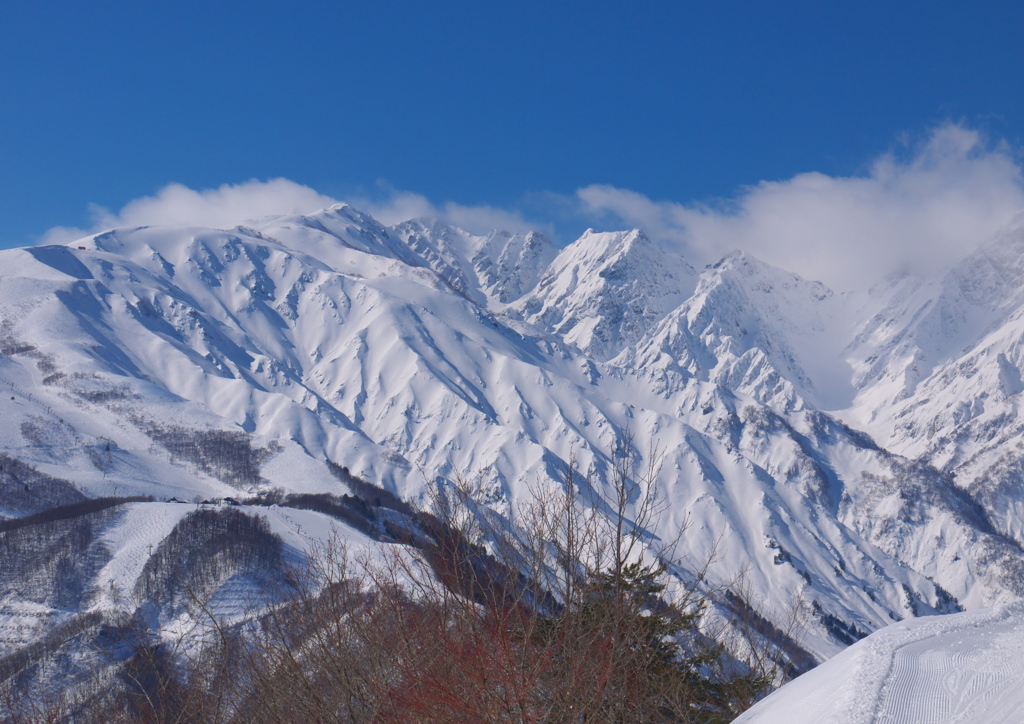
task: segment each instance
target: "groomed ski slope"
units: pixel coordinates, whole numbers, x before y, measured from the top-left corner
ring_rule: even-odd
[[[1024,605],[1013,604],[986,610],[902,621],[880,630],[778,690],[735,721],[740,724],[1019,724],[1024,718]]]

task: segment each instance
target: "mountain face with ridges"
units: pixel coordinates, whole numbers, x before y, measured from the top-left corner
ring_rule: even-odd
[[[692,295],[656,325],[652,325],[644,337],[621,354],[615,364],[667,374],[678,382],[695,377],[750,395],[761,403],[782,411],[801,409],[810,404],[820,409],[834,409],[837,395],[843,394],[843,361],[839,359],[836,328],[842,321],[840,303],[827,287],[765,264],[747,254],[736,251],[703,272]]]
[[[713,578],[723,582],[745,570],[749,592],[771,612],[797,605],[808,620],[802,644],[820,659],[895,619],[1024,599],[1021,433],[1015,404],[1021,390],[1021,276],[1014,272],[1015,235],[997,241],[939,281],[894,280],[865,297],[836,295],[823,286],[737,252],[698,273],[681,257],[652,243],[641,231],[587,234],[559,252],[539,233],[475,235],[426,219],[386,227],[348,205],[261,221],[229,230],[155,227],[110,230],[69,244],[0,251],[0,514],[15,518],[82,497],[141,495],[188,500],[267,492],[359,494],[361,481],[414,504],[426,500],[428,485],[472,477],[491,511],[512,525],[533,490],[563,486],[562,472],[572,459],[589,477],[599,508],[607,497],[613,450],[629,441],[642,464],[654,464],[666,512],[644,534],[649,541],[680,539],[680,560],[694,564],[714,555]],[[121,564],[121,525],[109,521],[106,548],[126,587],[145,561]],[[0,594],[14,608],[51,604],[17,597],[17,591]]]
[[[506,304],[520,298],[536,286],[541,273],[555,257],[557,252],[551,241],[538,232],[517,234],[501,231],[495,231],[485,236],[475,236],[433,220],[415,219],[397,224],[391,232],[400,239],[457,292],[484,306],[491,304]]]
[[[999,530],[1024,545],[1024,488],[1021,483],[1024,466],[1024,428],[1020,413],[1021,373],[1024,363],[1024,227],[1018,227],[985,244],[950,271],[928,284],[911,278],[900,279],[881,297],[886,303],[865,322],[848,350],[859,373],[855,383],[860,389],[847,418],[871,431],[881,443],[893,450],[920,459],[945,472],[984,506]]]
[[[588,230],[580,239],[562,251],[549,266],[532,292],[512,306],[515,314],[531,324],[554,333],[595,360],[605,361],[638,340],[647,329],[684,301],[693,291],[696,273],[685,260],[656,246],[640,231],[601,233]]]

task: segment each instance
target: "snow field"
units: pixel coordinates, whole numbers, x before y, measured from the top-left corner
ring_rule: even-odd
[[[98,598],[92,606],[91,610],[120,611],[132,611],[137,603],[133,600],[136,583],[152,553],[174,528],[196,506],[182,503],[137,503],[126,505],[121,520],[106,530],[101,539],[113,557],[97,575],[95,583]]]

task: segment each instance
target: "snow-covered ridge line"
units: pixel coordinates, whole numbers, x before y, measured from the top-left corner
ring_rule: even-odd
[[[346,204],[313,214],[266,219],[234,229],[170,228],[115,229],[68,244],[0,252],[0,391],[0,452],[23,467],[0,471],[0,514],[22,516],[43,504],[25,493],[71,489],[90,496],[141,494],[184,499],[237,496],[277,488],[296,493],[347,493],[338,465],[409,502],[424,501],[430,482],[472,477],[495,512],[512,520],[533,490],[562,485],[561,470],[574,458],[602,495],[613,452],[629,431],[640,459],[660,449],[659,484],[667,509],[649,536],[669,540],[688,521],[680,556],[694,563],[719,550],[713,573],[723,581],[746,569],[752,593],[773,609],[801,606],[809,622],[804,644],[820,659],[832,655],[857,637],[903,618],[1022,599],[1024,427],[1017,417],[1024,359],[1021,276],[1014,260],[1022,233],[1012,232],[937,282],[900,279],[865,296],[841,295],[742,253],[699,271],[639,232],[589,232],[560,252],[538,233],[475,235],[426,219],[386,227]]]

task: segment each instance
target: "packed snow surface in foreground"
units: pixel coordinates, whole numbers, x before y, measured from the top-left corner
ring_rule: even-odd
[[[743,724],[940,724],[1019,724],[1024,718],[1024,605],[1014,604],[980,611],[908,620],[881,629],[817,668],[791,682],[736,720]]]

